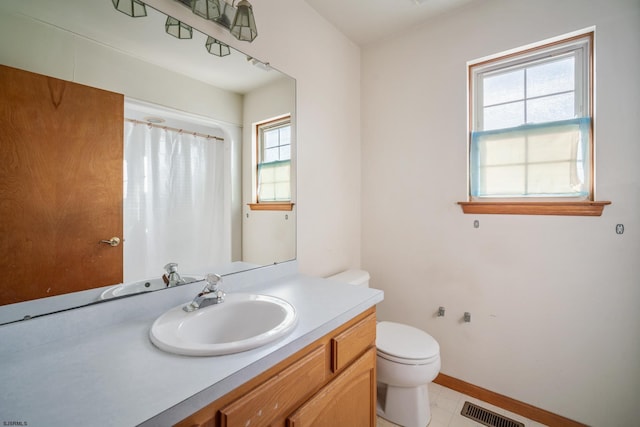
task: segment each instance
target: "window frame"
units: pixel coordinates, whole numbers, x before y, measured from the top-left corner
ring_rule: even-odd
[[[259,169],[262,162],[263,140],[262,136],[265,130],[271,128],[288,125],[293,132],[292,119],[291,114],[285,115],[276,117],[271,119],[256,123],[254,126],[255,150],[255,155],[253,193],[253,198],[254,202],[248,204],[251,210],[291,211],[293,209],[292,194],[288,200],[259,200]],[[291,173],[289,179],[290,191],[292,188]],[[293,138],[290,142],[291,151],[293,148]],[[290,155],[289,163],[292,168],[292,160]]]
[[[595,168],[594,155],[595,151],[594,116],[594,53],[595,31],[590,29],[546,41],[476,61],[472,61],[467,64],[468,105],[467,142],[467,202],[458,202],[464,213],[475,214],[503,214],[600,216],[604,207],[611,202],[595,202]],[[582,88],[581,93],[576,93],[575,103],[582,103],[580,111],[590,119],[588,142],[589,161],[588,162],[589,172],[587,185],[589,194],[585,197],[542,197],[538,196],[518,197],[473,197],[472,192],[471,165],[472,157],[472,133],[482,121],[483,100],[481,84],[477,90],[480,76],[501,70],[524,68],[525,64],[533,64],[546,58],[563,55],[583,48],[586,57],[582,57],[582,69],[587,73],[586,80],[583,74],[581,82],[576,82],[575,88]]]

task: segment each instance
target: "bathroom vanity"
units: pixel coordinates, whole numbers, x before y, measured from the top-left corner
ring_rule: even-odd
[[[305,426],[315,425],[338,426],[375,426],[375,333],[376,329],[375,308],[371,308],[288,358],[182,421],[177,426]]]
[[[171,308],[190,301],[203,285],[198,282],[148,294],[98,304],[6,325],[0,326],[0,412],[4,422],[22,422],[30,426],[57,426],[89,423],[104,426],[142,426],[321,425],[375,425],[375,305],[383,299],[383,292],[296,274],[295,262],[224,277],[225,291],[259,293],[284,299],[295,307],[299,322],[290,334],[274,342],[252,350],[221,356],[203,357],[181,356],[158,350],[149,339],[149,330],[154,320]]]

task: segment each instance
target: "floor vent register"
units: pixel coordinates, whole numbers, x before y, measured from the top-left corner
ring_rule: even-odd
[[[490,427],[526,427],[523,423],[516,421],[504,416],[488,410],[466,401],[461,411],[461,415]]]

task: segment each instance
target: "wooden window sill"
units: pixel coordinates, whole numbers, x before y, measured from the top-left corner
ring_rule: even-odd
[[[576,216],[601,216],[605,205],[611,204],[611,201],[591,201],[569,202],[482,202],[470,201],[472,202],[458,202],[465,214],[500,214],[523,215],[553,215]]]
[[[292,211],[294,203],[290,202],[275,202],[271,203],[249,203],[248,205],[251,210],[284,211]]]

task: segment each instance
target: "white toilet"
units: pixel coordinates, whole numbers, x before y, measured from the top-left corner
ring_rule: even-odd
[[[378,393],[377,412],[379,416],[393,423],[406,427],[424,427],[429,424],[431,417],[428,392],[428,385],[438,374],[441,367],[439,349],[439,345],[435,339],[422,330],[406,325],[392,322],[382,321],[377,324],[377,371]],[[360,270],[348,270],[328,278],[355,285],[369,287],[369,272]]]

